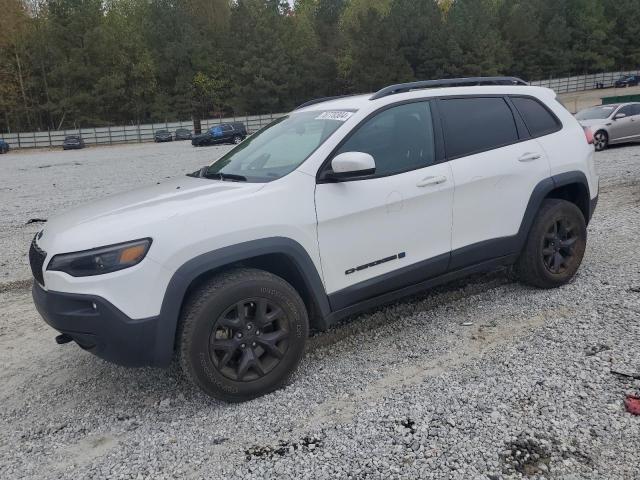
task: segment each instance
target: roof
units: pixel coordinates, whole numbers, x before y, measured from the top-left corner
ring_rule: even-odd
[[[318,102],[308,106],[304,106],[297,111],[355,110],[372,109],[389,104],[401,102],[406,100],[423,99],[447,96],[490,95],[531,95],[546,98],[556,98],[555,92],[548,88],[524,85],[483,85],[479,86],[470,86],[435,88],[413,90],[386,96],[372,100],[372,94],[367,94],[334,98]]]

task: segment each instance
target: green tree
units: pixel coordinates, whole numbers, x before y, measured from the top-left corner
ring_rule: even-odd
[[[462,76],[495,75],[508,73],[508,68],[511,64],[510,52],[501,35],[498,26],[497,3],[492,0],[456,0],[451,6],[447,14],[446,31],[446,48],[449,53],[444,70],[454,76]]]
[[[385,85],[399,82],[410,81],[415,78],[411,67],[406,59],[399,52],[402,36],[391,20],[392,0],[352,0],[344,11],[340,24],[344,42],[338,63],[339,73],[347,91],[354,92],[363,92],[374,91]]]
[[[618,53],[616,47],[610,43],[613,23],[607,16],[602,0],[567,0],[567,24],[571,37],[571,58],[572,70],[577,73],[585,73],[605,71],[615,67],[615,57]]]
[[[604,45],[610,55],[614,56],[616,65],[620,68],[625,69],[637,69],[640,65],[640,7],[637,0],[604,0],[604,9],[607,16],[613,16],[613,20],[608,40]]]

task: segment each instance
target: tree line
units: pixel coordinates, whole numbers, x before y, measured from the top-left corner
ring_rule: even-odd
[[[285,111],[310,98],[374,90],[392,83],[422,79],[501,74],[516,75],[528,80],[621,69],[636,69],[640,64],[640,11],[637,0],[297,0],[293,6],[283,0],[0,0],[0,131],[21,131],[100,126],[209,117],[231,113],[238,115]]]

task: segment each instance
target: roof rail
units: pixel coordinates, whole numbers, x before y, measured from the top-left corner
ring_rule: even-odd
[[[413,90],[443,87],[453,87],[483,85],[528,85],[528,83],[521,79],[516,77],[471,77],[467,78],[460,78],[420,81],[393,85],[383,88],[370,97],[370,100],[376,100],[391,95],[408,92]]]
[[[293,110],[296,110],[301,109],[312,105],[324,102],[343,98],[357,95],[359,94],[349,94],[347,95],[342,95],[319,98],[318,98],[308,101],[298,106]]]

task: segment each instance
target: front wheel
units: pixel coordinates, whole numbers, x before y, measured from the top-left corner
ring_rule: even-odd
[[[598,130],[594,135],[594,142],[595,150],[597,151],[601,151],[607,148],[608,146],[608,142],[609,140],[608,135],[605,131],[601,130]]]
[[[581,264],[585,252],[587,235],[585,218],[580,209],[574,204],[565,200],[555,199],[548,199],[543,202],[531,228],[524,248],[517,263],[516,268],[518,276],[524,283],[541,288],[554,288],[566,284],[573,278]]]
[[[208,394],[219,399],[232,402],[246,401],[276,390],[285,384],[298,365],[303,355],[308,333],[308,317],[304,303],[295,289],[281,278],[264,271],[252,269],[236,269],[217,275],[191,295],[183,311],[178,340],[178,353],[181,366],[186,376]]]

